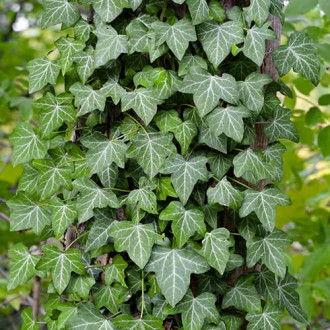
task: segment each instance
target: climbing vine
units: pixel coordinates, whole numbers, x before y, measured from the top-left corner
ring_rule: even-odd
[[[24,329],[37,329],[45,322],[49,329],[240,329],[280,329],[284,309],[299,322],[306,323],[306,316],[300,307],[295,278],[288,273],[285,260],[285,247],[291,243],[288,235],[275,227],[276,205],[289,205],[290,200],[275,184],[282,179],[282,155],[286,148],[277,139],[298,140],[296,129],[290,120],[291,112],[281,106],[281,95],[290,96],[290,89],[276,76],[270,62],[282,77],[292,69],[317,85],[321,73],[314,43],[306,33],[292,33],[287,44],[271,49],[270,45],[280,39],[272,22],[284,20],[282,0],[253,0],[226,6],[234,1],[200,0],[82,0],[75,2],[64,0],[43,0],[42,29],[59,24],[66,34],[56,41],[54,50],[46,56],[32,60],[28,65],[30,93],[35,93],[34,110],[38,128],[27,122],[19,122],[10,138],[13,145],[13,165],[23,164],[24,171],[18,185],[16,196],[9,201],[11,230],[31,230],[40,236],[41,249],[29,249],[20,242],[10,250],[11,260],[8,289],[13,289],[37,276],[45,286],[48,296],[43,317],[29,307],[23,311]]]

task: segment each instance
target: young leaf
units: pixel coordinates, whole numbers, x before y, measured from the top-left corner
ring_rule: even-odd
[[[207,0],[186,0],[191,15],[193,24],[196,25],[200,24],[206,21],[210,20],[209,9],[208,5],[206,1]]]
[[[204,257],[207,261],[211,267],[215,268],[221,275],[224,273],[230,254],[228,249],[232,244],[228,239],[230,235],[229,231],[224,228],[218,228],[206,233],[205,237],[202,242],[203,246],[200,252]]]
[[[146,271],[151,272],[149,271],[155,272],[158,285],[169,304],[173,307],[181,300],[187,291],[190,281],[190,276],[192,273],[199,274],[206,272],[209,268],[205,259],[192,250],[186,249],[172,249],[160,246],[154,246],[150,260],[146,267]]]
[[[176,127],[174,134],[176,139],[179,143],[181,147],[181,154],[183,155],[187,152],[192,141],[195,136],[197,135],[198,131],[196,126],[192,121],[186,120]]]
[[[72,294],[76,294],[83,299],[88,300],[89,294],[91,289],[96,282],[93,276],[89,275],[79,275],[73,274],[73,275],[70,280],[69,284],[65,291],[65,293]],[[75,312],[72,310],[70,310],[70,314]]]
[[[110,23],[111,22],[118,16],[120,15],[123,10],[125,1],[111,0],[94,0],[93,3],[93,7],[95,11],[100,17],[102,21]]]
[[[254,283],[259,294],[261,295],[270,301],[277,304],[279,296],[275,277],[275,274],[269,270],[267,268],[265,265],[262,265],[261,270],[256,274],[255,278]]]
[[[246,8],[246,11],[250,18],[260,27],[265,22],[268,17],[271,0],[251,0],[250,6]]]
[[[274,228],[276,212],[276,205],[290,205],[290,200],[287,195],[283,193],[280,189],[275,186],[266,186],[262,191],[258,191],[250,189],[246,190],[245,189],[243,202],[239,212],[240,217],[244,217],[248,215],[252,212],[255,212],[263,226],[267,230],[271,232]]]
[[[81,250],[77,249],[70,249],[66,251],[60,251],[57,247],[48,244],[41,247],[44,254],[40,260],[37,265],[37,269],[40,270],[51,271],[52,277],[52,282],[57,292],[60,294],[63,292],[68,285],[71,277],[71,271],[81,275],[85,274],[85,269],[82,263],[81,256]]]
[[[86,51],[82,51],[78,52],[72,56],[72,60],[77,64],[76,67],[79,76],[83,84],[85,84],[90,76],[92,75],[95,69],[94,50],[87,49]]]
[[[186,160],[181,156],[177,154],[172,154],[165,162],[163,169],[164,173],[168,174],[172,173],[171,178],[172,183],[177,194],[178,194],[179,198],[183,205],[186,204],[191,194],[194,187],[198,180],[206,181],[208,177],[206,166],[207,160],[205,157],[198,156],[193,158],[189,160]]]
[[[37,330],[40,328],[34,319],[33,314],[32,307],[26,307],[22,312],[21,316],[23,320],[23,323],[21,329],[24,330]]]
[[[219,314],[215,306],[216,298],[213,294],[206,292],[196,297],[194,297],[190,289],[184,297],[176,307],[177,311],[182,313],[182,321],[184,329],[202,329],[205,320],[207,320],[214,323],[218,323],[220,320]]]
[[[185,75],[189,72],[191,68],[195,67],[199,67],[205,70],[207,70],[207,64],[206,60],[199,56],[197,56],[187,53],[179,63],[178,75],[180,76],[184,76]]]
[[[265,306],[262,313],[258,312],[249,312],[246,316],[246,320],[249,321],[248,329],[261,330],[280,330],[281,328],[281,321],[282,311],[278,306],[272,305],[268,303]]]
[[[140,225],[142,224],[134,224],[130,222],[126,221],[122,221],[115,224],[109,231],[109,235],[114,238],[115,243],[114,245],[117,252],[127,251],[131,259],[142,269],[144,268],[150,258],[152,247],[154,243],[162,237],[156,233],[152,224]]]
[[[118,254],[112,259],[112,263],[107,265],[105,269],[105,273],[104,278],[105,278],[105,282],[107,285],[111,285],[114,281],[115,280],[119,282],[123,287],[127,288],[127,286],[125,282],[125,274],[124,272],[128,265],[127,263],[120,254]]]
[[[177,240],[178,247],[182,247],[195,232],[197,232],[202,235],[204,235],[206,230],[204,219],[204,215],[202,211],[195,207],[190,207],[186,208],[179,202],[173,201],[162,211],[159,217],[159,220],[172,221],[172,229],[173,233]]]

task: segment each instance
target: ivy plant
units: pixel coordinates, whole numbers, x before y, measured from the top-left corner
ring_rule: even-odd
[[[287,271],[284,248],[291,243],[288,234],[275,227],[276,206],[290,204],[290,199],[275,185],[282,179],[282,158],[285,148],[278,139],[298,140],[297,132],[290,120],[291,112],[281,106],[281,95],[290,96],[290,91],[284,83],[263,70],[264,57],[269,56],[266,44],[278,38],[271,26],[270,17],[284,18],[282,0],[251,0],[230,8],[215,0],[76,0],[43,0],[42,29],[60,24],[66,34],[55,41],[53,52],[28,63],[30,93],[35,93],[33,126],[28,122],[19,123],[10,138],[13,145],[13,164],[23,164],[24,170],[19,182],[16,196],[9,201],[11,230],[31,230],[40,236],[41,247],[37,252],[19,243],[10,250],[12,260],[8,288],[13,289],[36,276],[41,277],[48,295],[43,321],[49,329],[240,329],[281,329],[281,317],[286,310],[297,322],[306,323],[306,316],[299,303],[296,280]],[[280,76],[292,70],[318,85],[320,66],[312,39],[305,33],[295,32],[286,44],[272,50],[272,60]],[[23,311],[24,329],[38,329],[39,323],[30,307]],[[265,143],[261,146],[255,142],[261,135]]]

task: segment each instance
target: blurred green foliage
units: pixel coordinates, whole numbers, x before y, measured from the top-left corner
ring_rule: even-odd
[[[300,142],[296,144],[285,141],[287,151],[284,156],[284,178],[282,185],[293,202],[291,206],[278,208],[277,227],[282,228],[290,234],[294,242],[287,252],[287,260],[291,273],[297,275],[300,284],[299,289],[302,305],[309,318],[311,329],[324,329],[330,327],[330,278],[330,231],[329,226],[330,204],[330,30],[330,0],[291,0],[286,9],[287,20],[283,27],[283,42],[285,43],[288,35],[295,31],[306,31],[317,44],[318,53],[323,63],[323,73],[320,85],[316,88],[308,81],[292,72],[285,76],[284,81],[290,86],[294,97],[282,99],[285,106],[293,111],[293,120],[299,132]],[[9,223],[4,219],[9,213],[5,203],[15,192],[17,181],[22,171],[21,165],[13,168],[11,164],[11,147],[8,141],[8,137],[17,122],[21,120],[33,122],[32,101],[28,94],[27,72],[24,68],[29,60],[47,53],[52,47],[54,41],[61,35],[61,31],[48,29],[42,32],[38,27],[41,7],[39,1],[27,1],[1,0],[0,5],[0,210],[1,214],[0,223],[0,329],[16,329],[18,325],[17,321],[19,317],[17,312],[22,306],[31,304],[32,282],[9,292],[6,288],[6,278],[8,270],[8,258],[7,251],[14,243],[22,242],[28,246],[38,243],[36,237],[30,232],[18,233],[9,231]],[[292,319],[288,315],[285,320],[284,329],[297,328]]]

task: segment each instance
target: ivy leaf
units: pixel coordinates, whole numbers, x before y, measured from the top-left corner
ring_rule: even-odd
[[[215,135],[218,136],[224,133],[227,136],[231,138],[237,142],[241,142],[243,138],[244,130],[244,124],[243,119],[251,116],[250,110],[241,105],[236,107],[230,106],[223,108],[218,107],[213,110],[207,117],[207,121],[209,126]]]
[[[80,14],[79,10],[77,6],[71,3],[66,0],[43,0],[43,6],[44,8],[42,14],[41,24],[41,28],[44,29],[50,26],[55,25],[61,23],[65,24],[67,26],[72,26],[80,18]]]
[[[98,40],[96,44],[94,56],[95,58],[95,64],[96,68],[104,65],[111,60],[118,58],[120,54],[128,52],[127,47],[127,36],[118,34],[115,29],[110,26],[103,27],[103,26],[97,29],[94,33],[97,36]]]
[[[251,0],[249,7],[247,7],[246,11],[252,21],[253,20],[259,27],[263,25],[263,23],[267,20],[269,13],[270,6],[271,0]]]
[[[93,30],[93,25],[87,23],[89,22],[85,21],[87,20],[81,19],[75,24],[74,29],[74,35],[76,39],[81,40],[85,42],[89,40],[91,31]]]
[[[250,110],[258,114],[260,113],[264,104],[264,85],[271,83],[272,79],[267,75],[258,73],[259,72],[254,72],[247,76],[244,82],[242,81],[238,82],[240,98],[244,105]]]
[[[89,294],[91,289],[96,282],[93,276],[89,275],[76,275],[74,273],[70,280],[69,284],[64,293],[73,294],[71,293],[76,294],[83,299],[88,300]],[[72,309],[69,314],[74,313]]]
[[[40,117],[39,128],[38,130],[43,138],[48,136],[54,131],[60,127],[61,127],[64,122],[75,123],[77,119],[76,116],[76,112],[72,104],[72,99],[66,94],[62,94],[57,97],[50,93],[47,93],[43,98],[39,99],[33,103],[34,107],[40,109]]]
[[[171,178],[167,177],[161,177],[159,178],[155,178],[157,186],[156,187],[156,191],[157,199],[160,200],[166,200],[168,196],[171,197],[178,197],[171,183]]]
[[[276,205],[290,205],[290,200],[288,196],[275,186],[266,186],[262,191],[258,191],[251,189],[245,190],[243,202],[239,212],[240,217],[244,217],[248,215],[252,212],[255,212],[258,218],[266,230],[271,231],[274,229],[274,226],[276,214]]]
[[[95,11],[100,17],[102,21],[109,23],[111,22],[122,13],[124,7],[123,5],[123,1],[113,0],[94,0],[93,3],[93,7]]]
[[[205,259],[192,250],[186,249],[172,249],[160,246],[154,246],[149,263],[147,265],[145,270],[149,272],[155,272],[158,285],[169,304],[173,307],[181,300],[187,291],[190,281],[190,276],[192,273],[199,274],[206,272],[209,268],[209,267]]]
[[[189,45],[189,41],[196,41],[197,39],[195,28],[190,20],[186,18],[180,20],[173,25],[158,21],[152,24],[152,28],[156,33],[157,41],[156,45],[159,46],[165,42],[176,57],[181,61]]]
[[[231,157],[226,156],[220,153],[210,152],[208,153],[207,154],[208,162],[210,166],[212,172],[216,177],[221,178],[227,173],[229,169],[232,165],[232,161]]]
[[[249,321],[248,329],[259,330],[280,330],[281,328],[281,324],[282,310],[277,306],[268,303],[265,306],[262,313],[258,312],[251,312],[246,315],[246,320]]]
[[[273,229],[275,230],[264,238],[255,238],[251,241],[247,241],[247,266],[252,267],[261,259],[264,264],[274,273],[282,278],[285,276],[286,269],[285,258],[285,246],[289,245],[291,242],[287,234],[277,229]]]
[[[77,249],[70,249],[66,251],[60,251],[57,247],[48,244],[41,247],[44,254],[40,260],[37,265],[37,269],[40,270],[51,271],[52,277],[52,281],[57,292],[60,294],[63,292],[68,285],[71,277],[71,272],[74,272],[82,276],[85,272],[85,269],[82,263],[81,256],[81,250]]]
[[[248,30],[247,35],[244,42],[244,46],[242,50],[245,56],[250,59],[260,67],[265,57],[265,51],[266,47],[265,44],[265,40],[275,40],[277,37],[274,31],[268,28],[271,24],[271,22],[267,22],[260,28],[255,25],[252,28]]]
[[[130,192],[127,198],[127,205],[130,205],[135,204],[140,208],[152,214],[156,214],[158,213],[157,208],[157,200],[156,196],[153,192],[152,190],[155,189],[155,185],[150,183],[149,180],[144,177],[141,177],[139,181],[139,189],[135,189]]]
[[[94,110],[98,110],[103,111],[105,106],[106,98],[107,97],[106,90],[102,88],[98,90],[94,90],[90,85],[84,85],[80,82],[76,82],[70,87],[70,91],[75,97],[75,106],[80,108],[76,116],[81,116],[85,114]]]
[[[186,120],[176,127],[174,134],[176,139],[179,143],[181,148],[181,154],[184,155],[188,150],[191,143],[193,139],[198,133],[197,127],[196,126],[192,121],[188,120]]]
[[[116,139],[110,140],[99,132],[94,132],[93,134],[85,137],[81,140],[82,144],[89,149],[86,155],[86,160],[87,164],[90,169],[92,174],[100,172],[109,167],[113,162],[121,168],[125,168],[125,154],[127,150],[128,146],[121,140]]]
[[[197,28],[198,36],[198,40],[200,41],[209,61],[212,63],[215,68],[217,68],[229,54],[231,50],[232,45],[238,44],[243,42],[244,38],[243,27],[236,22],[232,21],[227,22],[220,25],[214,21],[209,21],[202,24]]]
[[[298,143],[299,139],[298,133],[294,125],[290,120],[291,116],[291,110],[287,109],[278,106],[273,110],[274,116],[273,120],[269,123],[264,126],[264,131],[270,143],[275,141],[279,138],[285,138],[289,140]]]
[[[115,208],[119,207],[118,201],[116,196],[113,192],[102,189],[94,182],[86,177],[81,178],[77,179],[73,182],[73,187],[77,189],[80,193],[77,202],[77,208],[79,223],[85,222],[90,219],[93,215],[93,208],[103,208],[109,206]]]
[[[282,76],[289,72],[291,68],[296,72],[301,74],[307,79],[312,81],[315,86],[319,83],[320,77],[320,62],[318,57],[316,53],[316,46],[308,34],[303,32],[296,32],[291,34],[289,40],[288,45],[284,46],[284,45],[277,47],[273,50],[272,55],[273,61],[278,71],[280,76]]]
[[[121,97],[121,111],[124,112],[132,108],[143,121],[144,121],[145,125],[149,124],[155,115],[157,111],[157,105],[161,104],[163,101],[155,95],[155,91],[150,89],[139,88],[134,91],[130,92],[124,92]]]
[[[210,20],[209,8],[207,2],[204,0],[186,0],[191,15],[193,24],[196,25],[200,24],[206,21]]]
[[[271,178],[274,171],[273,166],[269,163],[265,162],[262,154],[256,151],[254,151],[250,148],[249,148],[241,152],[236,155],[233,160],[234,169],[234,173],[236,177],[241,177],[248,172],[252,173],[258,181],[259,180],[269,178]]]
[[[275,274],[271,271],[267,269],[266,265],[262,265],[261,270],[257,273],[255,278],[254,283],[259,294],[264,296],[267,299],[274,303],[278,302],[278,292],[275,278]]]
[[[204,215],[202,211],[195,207],[186,208],[179,202],[173,201],[162,211],[159,217],[159,220],[172,221],[172,230],[177,240],[178,248],[182,247],[195,232],[197,232],[202,235],[204,235],[206,230],[204,219]]]
[[[10,229],[13,231],[17,231],[32,228],[34,232],[38,235],[40,235],[44,228],[51,223],[50,218],[50,213],[40,205],[38,201],[31,197],[27,192],[21,192],[7,202],[7,205],[11,208],[10,223]]]
[[[32,307],[26,307],[22,312],[21,316],[23,320],[23,323],[21,329],[24,330],[37,330],[40,328],[34,319],[33,314]]]
[[[291,316],[298,321],[307,324],[307,318],[305,313],[301,307],[299,300],[299,296],[296,290],[297,286],[297,280],[287,272],[284,279],[280,280],[278,286],[279,300],[279,304],[281,308],[286,308]]]
[[[44,158],[47,152],[46,142],[40,139],[38,135],[36,135],[32,128],[28,123],[19,122],[10,136],[9,140],[13,145],[12,162],[15,167],[17,164],[26,163],[34,159],[39,159]]]
[[[104,285],[100,286],[98,290],[94,293],[93,298],[94,301],[96,306],[100,309],[101,307],[105,307],[112,313],[117,313],[119,309],[119,305],[128,300],[128,293],[127,289],[126,289],[117,283],[113,286]]]
[[[51,216],[52,226],[56,238],[60,239],[63,234],[67,228],[72,224],[77,217],[76,207],[75,209],[76,204],[71,201],[65,203],[59,198],[55,198],[50,201],[48,205],[52,212]]]
[[[33,195],[38,192],[37,191],[38,187],[37,188],[38,182],[38,170],[34,168],[31,164],[27,163],[26,162],[23,166],[23,172],[20,178],[19,179],[18,184],[17,191],[27,191],[32,195]]]
[[[186,54],[180,62],[179,60],[179,65],[178,74],[179,76],[183,76],[187,74],[190,70],[191,68],[195,67],[199,67],[205,70],[207,70],[208,69],[206,60],[199,56],[197,56],[190,54]]]
[[[215,306],[216,298],[213,294],[206,292],[196,297],[195,298],[190,290],[189,289],[184,298],[180,302],[176,308],[178,312],[182,313],[182,321],[184,329],[202,329],[205,320],[207,320],[214,323],[218,323],[220,320],[219,314]]]
[[[222,77],[217,76],[213,76],[205,70],[199,67],[193,67],[184,79],[179,92],[193,94],[193,99],[201,117],[203,117],[214,109],[221,99],[229,103],[237,104],[239,98],[237,85],[235,80],[230,74],[223,74]]]
[[[66,328],[69,330],[93,330],[97,329],[108,330],[115,330],[115,328],[110,319],[109,320],[100,313],[99,309],[95,307],[95,305],[90,302],[84,303],[79,304],[78,310],[77,314],[70,318],[66,324]]]
[[[92,75],[95,69],[94,50],[91,50],[87,49],[86,51],[82,51],[78,52],[72,56],[72,60],[77,64],[76,67],[79,76],[83,84],[85,84],[90,76]]]
[[[38,182],[39,188],[39,192],[41,199],[45,199],[51,197],[61,186],[71,191],[72,187],[71,180],[72,167],[69,165],[62,165],[58,163],[51,159],[39,159],[34,161],[33,162],[33,166],[39,170]]]
[[[76,40],[72,38],[66,38],[62,36],[62,37],[55,42],[55,45],[60,53],[61,57],[60,60],[62,67],[62,74],[65,75],[65,74],[71,67],[73,63],[73,61],[72,56],[76,53],[83,50],[85,48],[85,44],[84,42],[80,40]]]
[[[139,165],[143,168],[144,172],[148,175],[150,179],[159,173],[161,167],[164,163],[166,157],[170,155],[173,152],[172,135],[168,133],[158,132],[149,132],[141,131],[136,135],[135,135],[131,145],[128,150],[127,155],[128,158],[136,158]]]
[[[117,252],[127,251],[131,260],[133,260],[142,270],[150,258],[152,247],[154,243],[162,237],[156,233],[152,224],[147,224],[143,225],[139,224],[134,224],[130,222],[126,221],[122,221],[117,223],[110,229],[109,234],[115,241],[114,245]]]
[[[154,118],[154,120],[158,128],[162,131],[169,132],[167,131],[174,132],[175,132],[176,128],[182,123],[182,121],[179,117],[178,112],[175,110],[162,110],[158,111]]]
[[[227,206],[234,209],[238,209],[240,206],[242,202],[243,198],[243,193],[233,187],[226,177],[225,177],[220,181],[219,181],[215,187],[210,187],[207,191],[208,200],[210,204],[215,204],[217,203],[221,205]]]
[[[25,283],[31,279],[36,273],[35,267],[39,260],[38,256],[31,255],[25,245],[21,243],[17,243],[9,250],[9,254],[11,258],[12,263],[9,270],[8,279],[7,289],[12,290],[16,288],[20,285]]]
[[[162,330],[163,328],[163,322],[162,320],[151,315],[147,315],[142,318],[137,318],[130,315],[120,315],[113,319],[113,321],[114,325],[120,329],[124,329],[128,330],[132,329],[143,330]]]
[[[222,306],[223,309],[233,306],[238,309],[248,312],[257,311],[261,311],[261,302],[255,287],[252,283],[253,277],[241,276],[237,281],[234,287],[230,288],[223,297]]]
[[[171,174],[171,180],[174,188],[179,197],[179,198],[183,205],[186,204],[191,194],[194,187],[198,180],[207,181],[208,177],[208,173],[206,168],[207,158],[200,156],[195,157],[189,160],[186,160],[181,156],[177,154],[173,154],[167,158],[164,165],[163,170],[165,174]]]
[[[206,233],[205,237],[202,242],[202,248],[200,251],[201,255],[206,259],[210,266],[216,269],[221,275],[224,273],[230,254],[228,249],[232,244],[228,239],[230,235],[229,231],[225,228],[218,228]]]
[[[112,219],[108,217],[106,217],[106,219],[101,218],[96,220],[93,224],[89,232],[88,237],[86,243],[85,250],[86,252],[90,251],[94,249],[100,248],[108,243],[110,237],[109,234],[109,229],[113,226],[115,218]]]
[[[111,285],[114,281],[115,280],[119,282],[123,287],[127,288],[127,286],[125,282],[125,274],[124,272],[128,265],[121,255],[118,254],[113,257],[112,262],[111,264],[106,265],[104,279],[105,277],[105,282],[107,285]]]

